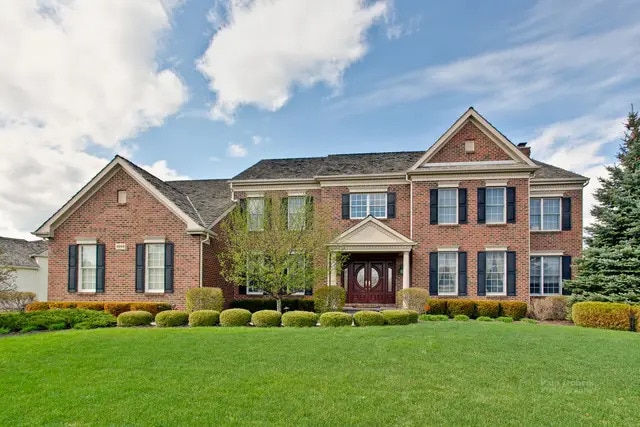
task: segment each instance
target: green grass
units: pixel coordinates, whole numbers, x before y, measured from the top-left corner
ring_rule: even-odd
[[[636,425],[640,408],[640,334],[572,327],[493,322],[427,322],[413,325],[357,328],[174,328],[72,330],[0,338],[0,425],[395,425]]]

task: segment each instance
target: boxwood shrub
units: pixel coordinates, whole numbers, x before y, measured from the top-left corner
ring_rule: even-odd
[[[127,311],[118,315],[117,320],[117,326],[122,327],[149,326],[153,319],[153,315],[146,311]]]
[[[572,318],[575,324],[579,326],[619,330],[631,330],[631,306],[627,304],[617,303],[595,302],[579,302],[572,305]]]
[[[86,328],[91,328],[110,327],[115,326],[115,318],[107,313],[89,310],[69,309],[61,309],[57,310],[51,310],[23,312],[0,313],[0,328],[5,329],[11,332],[24,332],[36,330],[50,330],[67,329],[72,328],[81,323],[84,323]]]
[[[231,302],[231,308],[241,308],[246,309],[253,313],[262,310],[275,310],[277,305],[275,299],[271,298],[258,298],[254,299],[235,300]],[[314,300],[307,298],[282,298],[282,308],[291,311],[314,311]]]
[[[427,311],[428,314],[439,315],[443,315],[447,314],[447,299],[429,299],[427,303],[429,307]]]
[[[511,317],[516,320],[518,320],[525,317],[527,313],[528,307],[525,302],[515,301],[500,301],[500,316],[507,317]]]
[[[159,302],[131,302],[130,305],[130,311],[146,311],[152,314],[155,318],[158,313],[165,311],[171,310],[172,308],[171,304],[167,303]]]
[[[429,296],[429,292],[427,289],[419,288],[408,288],[406,289],[402,289],[397,292],[396,299],[396,303],[399,308],[405,308],[416,311],[420,314],[424,313],[428,304]]]
[[[222,311],[224,306],[224,297],[222,289],[214,287],[203,287],[201,288],[192,288],[187,291],[186,296],[186,310],[190,312],[201,310],[207,310]]]
[[[412,317],[411,313],[407,310],[403,310],[383,310],[382,313],[386,325],[407,325],[411,323]]]
[[[214,326],[218,324],[219,320],[220,312],[213,310],[199,310],[193,312],[189,314],[189,325],[193,327],[208,326]]]
[[[282,315],[282,325],[286,327],[311,327],[316,326],[317,322],[317,317],[316,313],[312,312],[302,311],[290,311]]]
[[[344,306],[345,303],[346,293],[344,288],[337,286],[322,286],[315,289],[313,299],[314,297],[314,308],[317,313],[334,312],[340,312]]]
[[[640,305],[631,305],[631,313],[634,319],[635,327],[635,331],[640,332]]]
[[[104,311],[104,303],[102,302],[93,302],[87,301],[85,302],[79,302],[76,304],[76,308],[80,309],[84,309],[98,311]]]
[[[378,312],[365,310],[356,312],[353,316],[354,324],[357,326],[380,326],[384,325],[384,318],[382,314]]]
[[[474,315],[475,309],[475,301],[471,300],[461,299],[452,299],[447,301],[447,312],[446,314],[450,317],[454,317],[457,315],[464,315],[470,318]]]
[[[248,325],[251,319],[251,312],[244,309],[236,308],[234,309],[228,309],[221,312],[219,317],[220,325],[225,327],[244,326]]]
[[[496,319],[498,321],[500,321],[506,323],[511,323],[515,320],[511,317],[507,316],[501,316]]]
[[[486,322],[490,322],[494,320],[491,317],[487,316],[479,316],[477,319],[477,321]]]
[[[456,321],[467,321],[471,318],[470,317],[464,314],[456,314],[453,319]]]
[[[32,302],[34,303],[27,304],[25,307],[25,311],[29,312],[34,311],[48,310],[49,306],[48,302]]]
[[[448,315],[440,314],[436,315],[432,314],[425,314],[420,316],[420,320],[427,321],[448,321],[449,319]]]
[[[157,314],[155,318],[156,326],[159,327],[171,327],[186,326],[189,321],[189,315],[187,312],[178,310],[166,310],[168,311],[163,311]]]
[[[253,313],[251,317],[251,321],[255,327],[277,327],[281,325],[282,314],[275,310],[261,310]]]
[[[483,317],[496,318],[500,315],[500,302],[496,301],[478,300],[480,301],[475,301],[475,316],[479,318],[479,317]]]
[[[326,312],[320,315],[319,320],[320,326],[327,327],[332,327],[351,326],[353,322],[353,318],[350,314],[342,312]]]
[[[419,316],[418,312],[414,310],[409,309],[405,311],[409,312],[408,313],[410,321],[410,323],[418,323],[419,317]]]
[[[127,302],[104,302],[104,311],[118,317],[120,314],[131,310],[131,303]]]

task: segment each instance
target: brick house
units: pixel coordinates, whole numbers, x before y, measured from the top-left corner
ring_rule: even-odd
[[[527,144],[514,145],[471,107],[426,151],[331,155],[325,157],[262,160],[229,180],[162,181],[121,157],[116,158],[33,234],[49,239],[49,300],[164,300],[183,307],[186,289],[198,286],[222,286],[228,300],[262,295],[248,283],[237,287],[225,283],[218,273],[216,232],[218,224],[237,202],[246,208],[255,227],[264,216],[265,200],[274,197],[283,199],[289,216],[295,214],[295,208],[310,202],[328,212],[337,235],[330,248],[349,256],[342,268],[332,268],[326,282],[346,288],[349,304],[394,304],[396,290],[411,287],[427,288],[434,297],[492,298],[529,301],[531,297],[563,293],[562,281],[571,277],[572,258],[580,256],[582,245],[582,194],[588,178],[532,159]]]

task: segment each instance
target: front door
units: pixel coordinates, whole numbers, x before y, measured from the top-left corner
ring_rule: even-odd
[[[395,284],[394,261],[372,260],[370,261],[353,261],[348,264],[345,273],[348,279],[347,300],[350,303],[392,304],[395,302]]]

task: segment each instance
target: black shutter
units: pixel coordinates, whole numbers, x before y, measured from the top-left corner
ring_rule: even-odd
[[[165,293],[173,293],[174,289],[174,243],[165,243],[165,282],[164,289]]]
[[[458,224],[467,224],[467,188],[459,188],[458,191]]]
[[[430,192],[430,224],[438,224],[438,190],[436,189],[431,189]]]
[[[516,223],[516,187],[506,187],[506,196],[507,204],[506,209],[507,223]]]
[[[562,230],[566,231],[571,230],[572,226],[571,221],[571,198],[562,197]]]
[[[572,262],[572,257],[570,256],[563,256],[562,259],[562,280],[571,280],[572,272],[571,264]],[[570,291],[564,288],[564,285],[562,288],[562,294],[565,295],[571,295]]]
[[[477,259],[477,281],[478,279],[477,288],[477,296],[486,296],[486,252],[478,252]]]
[[[308,196],[305,200],[305,228],[310,230],[313,226],[314,212],[314,199],[312,196]]]
[[[431,252],[429,259],[430,259],[429,264],[429,291],[430,295],[438,295],[438,252]]]
[[[507,261],[507,296],[516,296],[516,252],[509,251],[506,253]]]
[[[486,221],[486,188],[478,188],[477,193],[477,224],[484,224]]]
[[[246,204],[247,206],[246,199],[244,198],[240,199],[239,200],[239,206],[242,213],[245,213],[246,211]]]
[[[68,292],[73,293],[77,292],[78,270],[78,245],[73,244],[68,246]]]
[[[467,296],[467,252],[458,252],[458,296]]]
[[[281,203],[280,208],[282,217],[281,217],[283,222],[281,223],[283,224],[285,229],[288,229],[288,197],[284,197],[281,199]]]
[[[272,206],[273,206],[271,198],[264,198],[263,205],[263,223],[262,230],[270,230],[272,226],[272,222],[274,218]]]
[[[239,295],[246,295],[247,293],[247,286],[245,285],[241,285],[238,287],[238,291]]]
[[[104,244],[98,244],[96,248],[97,259],[96,262],[96,293],[104,293],[105,287],[105,256],[106,248]]]
[[[136,293],[144,293],[145,289],[145,244],[136,244],[136,265],[135,288]]]
[[[387,195],[387,218],[388,218],[392,219],[396,217],[396,193],[394,192],[389,192]]]
[[[350,217],[350,195],[348,194],[342,194],[342,219],[349,219]]]

